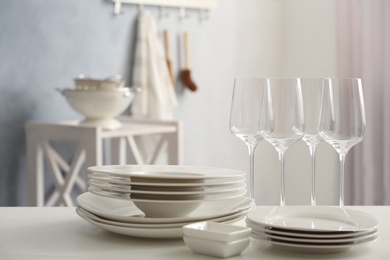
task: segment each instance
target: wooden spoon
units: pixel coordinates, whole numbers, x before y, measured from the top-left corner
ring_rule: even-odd
[[[169,75],[173,86],[175,86],[175,81],[173,73],[172,62],[170,57],[169,46],[169,34],[168,30],[164,30],[164,34],[165,50]]]
[[[191,78],[190,63],[190,48],[189,37],[190,37],[188,32],[184,32],[184,58],[185,66],[181,73],[181,78],[183,85],[192,91],[196,91],[197,90],[197,86],[196,85]]]

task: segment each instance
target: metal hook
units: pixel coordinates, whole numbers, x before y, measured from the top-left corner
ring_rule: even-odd
[[[169,15],[169,13],[165,12],[165,10],[164,6],[160,6],[159,9],[159,18],[161,18],[168,17]]]
[[[144,11],[144,5],[143,4],[139,4],[138,7],[139,12],[143,13]]]
[[[207,19],[208,18],[207,13],[208,12],[204,9],[200,9],[198,10],[199,16],[199,20],[202,21]]]
[[[114,13],[115,15],[119,15],[121,12],[121,0],[114,0]]]
[[[184,7],[180,7],[179,10],[179,16],[180,20],[184,19],[188,16],[186,16],[186,11]]]

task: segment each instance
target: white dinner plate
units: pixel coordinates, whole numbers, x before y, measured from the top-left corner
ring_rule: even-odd
[[[91,213],[80,206],[77,206],[77,209],[83,213],[87,217],[96,221],[106,224],[120,226],[124,227],[139,228],[177,228],[194,222],[190,222],[164,223],[153,223],[149,224],[137,223],[123,222],[105,219]],[[249,208],[249,205],[247,207],[236,213],[230,215],[214,218],[204,219],[204,221],[222,222],[235,220],[243,218],[246,216],[246,212]]]
[[[88,217],[76,208],[76,213],[82,218],[86,221],[94,225],[103,229],[111,232],[130,236],[148,238],[161,238],[168,239],[177,238],[181,238],[183,234],[182,232],[182,228],[157,228],[159,229],[153,228],[142,228],[124,227],[115,225],[111,225],[99,222]]]
[[[150,179],[156,178],[159,179],[185,180],[202,181],[207,179],[222,178],[233,178],[245,176],[247,172],[231,169],[208,167],[181,166],[175,165],[104,165],[102,166],[96,166],[88,167],[88,171],[92,173],[96,172],[100,173],[104,173],[116,176],[123,177]]]
[[[81,218],[90,223],[98,227],[111,232],[130,236],[146,238],[170,239],[178,238],[182,238],[183,232],[181,227],[171,228],[141,228],[127,227],[107,224],[92,219],[88,217],[76,207],[76,212]],[[239,220],[239,218],[235,219],[232,219],[225,222],[220,223],[229,223],[234,222]]]
[[[375,241],[377,239],[377,235],[372,237],[360,240],[355,241],[350,243],[328,244],[312,245],[314,244],[303,244],[295,243],[281,242],[274,240],[267,240],[270,244],[278,248],[283,250],[301,253],[312,253],[316,254],[335,253],[342,252],[350,249],[356,246]],[[250,237],[264,241],[264,237],[251,233]]]
[[[378,235],[378,231],[376,230],[363,235],[358,236],[354,237],[344,238],[304,238],[287,236],[283,236],[277,235],[261,232],[256,231],[252,231],[252,233],[258,236],[263,236],[265,240],[274,240],[282,242],[290,243],[305,244],[331,244],[350,243],[369,238],[371,238]]]
[[[116,176],[104,173],[105,174],[99,173],[90,173],[87,175],[89,179],[94,179],[103,182],[125,186],[133,185],[156,186],[167,186],[176,187],[174,186],[183,187],[204,187],[223,186],[238,183],[245,182],[247,178],[243,177],[232,177],[226,178],[208,179],[201,182],[166,182],[168,181],[162,182],[147,182],[131,181],[129,177],[124,177]]]
[[[126,187],[114,185],[107,183],[101,182],[91,179],[87,181],[89,185],[106,190],[116,192],[128,192],[138,194],[144,194],[167,195],[203,195],[223,193],[234,191],[242,189],[246,187],[246,183],[244,182],[236,183],[231,185],[225,186],[221,186],[196,190],[192,190],[188,191],[189,190],[179,191],[175,190],[167,191],[157,191],[155,190],[137,189],[137,186],[128,186]]]
[[[143,202],[162,203],[160,204],[167,203],[182,203],[212,201],[218,200],[218,201],[230,199],[240,197],[246,194],[247,190],[244,188],[240,188],[239,190],[224,192],[213,194],[205,194],[200,196],[196,195],[189,195],[194,197],[193,198],[187,199],[181,199],[179,195],[177,199],[168,199],[164,200],[154,199],[148,199],[132,198],[130,192],[125,192],[111,191],[93,186],[89,186],[88,189],[90,192],[100,196],[119,199]]]
[[[253,231],[257,233],[262,233],[266,234],[283,236],[290,237],[305,238],[320,239],[324,239],[329,238],[327,239],[338,238],[354,238],[360,236],[362,236],[377,230],[377,229],[361,231],[351,232],[311,232],[303,231],[287,230],[274,228],[270,229],[266,227],[261,227],[257,224],[253,223],[248,219],[246,219],[247,226],[252,228]]]
[[[83,208],[94,214],[107,219],[124,222],[149,224],[154,223],[166,223],[191,222],[200,221],[204,219],[215,218],[230,215],[240,211],[242,208],[252,204],[253,203],[251,199],[245,196],[219,201],[212,201],[204,202],[193,212],[188,217],[170,218],[148,218],[144,216],[144,213],[137,208],[131,200],[122,200],[104,197],[89,192],[85,192],[77,197],[77,204]]]
[[[247,218],[261,228],[276,228],[284,230],[318,232],[335,232],[352,232],[372,230],[377,228],[378,222],[371,216],[365,213],[340,207],[326,206],[264,206],[248,212]]]

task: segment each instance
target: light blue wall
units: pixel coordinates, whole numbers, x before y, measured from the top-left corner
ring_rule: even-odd
[[[110,5],[103,1],[40,1],[18,0],[14,1],[3,1],[0,10],[0,92],[0,205],[19,205],[25,202],[26,177],[25,164],[25,141],[23,125],[29,119],[50,120],[60,120],[73,118],[78,116],[70,110],[63,98],[55,89],[71,85],[73,77],[81,72],[97,76],[104,76],[123,72],[129,67],[131,42],[135,17],[135,9],[128,9],[126,16],[114,17],[111,12]]]
[[[81,72],[98,78],[120,73],[128,78],[130,74],[137,7],[130,5],[123,5],[123,15],[113,16],[111,3],[103,0],[14,0],[2,1],[0,9],[0,206],[26,205],[26,184],[24,124],[30,119],[54,121],[81,118],[72,111],[64,99],[55,89],[72,85],[75,76]],[[275,45],[271,42],[278,37],[278,29],[272,29],[280,1],[236,0],[220,0],[218,9],[211,11],[207,20],[200,21],[196,11],[187,11],[189,17],[183,21],[179,19],[177,9],[167,9],[168,17],[159,18],[158,9],[146,7],[154,15],[159,29],[169,28],[171,37],[171,47],[174,66],[177,76],[181,66],[181,57],[179,36],[187,29],[191,34],[191,67],[194,80],[198,85],[199,91],[194,94],[177,87],[179,106],[174,110],[175,118],[184,121],[184,164],[195,165],[221,166],[247,169],[246,147],[228,132],[228,118],[233,77],[250,75],[267,74],[272,75],[277,69],[278,65],[276,61],[264,65],[265,56],[275,53]]]

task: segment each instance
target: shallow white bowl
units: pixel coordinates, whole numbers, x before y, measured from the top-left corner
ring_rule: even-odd
[[[226,258],[238,255],[247,247],[250,241],[249,237],[244,239],[238,240],[231,242],[221,242],[217,241],[198,238],[183,236],[183,239],[185,243],[190,249],[192,252],[200,254],[205,255],[222,258]]]
[[[139,209],[144,213],[146,217],[157,218],[172,218],[183,217],[188,215],[194,211],[201,205],[202,201],[197,200],[193,202],[178,203],[174,201],[170,202],[163,201],[164,203],[154,201],[150,201],[145,200],[141,201],[134,200],[133,202],[136,206]]]
[[[119,88],[115,90],[92,90],[66,89],[60,90],[72,108],[85,117],[85,120],[80,123],[83,125],[99,126],[105,129],[116,129],[122,126],[121,124],[115,117],[123,113],[132,102],[137,91],[127,88]]]
[[[137,193],[132,191],[130,194],[130,198],[133,200],[145,200],[145,201],[149,200],[153,200],[154,202],[163,200],[164,201],[169,201],[171,200],[176,202],[179,201],[189,201],[193,200],[200,201],[205,199],[204,195],[199,195],[195,194],[189,195],[182,195],[178,194],[174,195],[156,194],[146,194],[148,193],[143,194]],[[142,191],[145,192],[147,191]]]
[[[204,187],[200,186],[182,186],[184,187],[178,186],[158,186],[142,185],[134,184],[136,185],[131,184],[131,189],[135,191],[153,191],[160,192],[158,191],[167,192],[202,192],[206,189]]]
[[[248,238],[251,232],[251,228],[228,224],[218,223],[214,222],[210,222],[204,221],[206,222],[199,222],[190,224],[183,226],[183,233],[185,236],[203,239],[212,240],[220,242],[230,242],[244,239]]]

